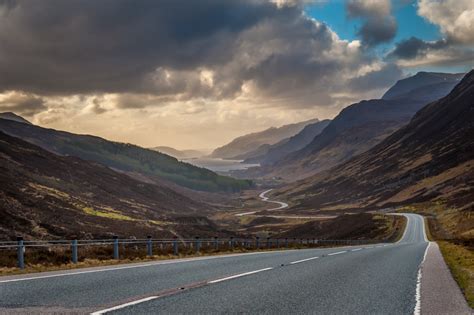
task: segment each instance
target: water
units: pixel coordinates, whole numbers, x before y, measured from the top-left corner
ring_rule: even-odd
[[[185,159],[182,161],[192,164],[196,166],[203,167],[211,170],[215,172],[224,173],[235,170],[243,170],[247,169],[251,167],[256,167],[261,165],[257,164],[253,164],[241,163],[241,160],[228,160],[213,158],[194,158],[192,159]]]

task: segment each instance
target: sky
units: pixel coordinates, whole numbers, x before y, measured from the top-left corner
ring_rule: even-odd
[[[93,134],[112,140],[137,144],[146,147],[164,145],[182,149],[211,149],[224,144],[238,136],[270,127],[316,118],[332,118],[345,107],[360,100],[380,97],[396,81],[419,71],[466,72],[474,67],[474,1],[470,0],[326,0],[198,0],[101,0],[45,0],[39,1],[17,0],[0,0],[0,111],[12,111],[41,126],[85,134]]]

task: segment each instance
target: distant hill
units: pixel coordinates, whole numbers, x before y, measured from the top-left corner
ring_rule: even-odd
[[[253,156],[252,153],[250,157],[247,154],[264,145],[271,145],[290,137],[300,132],[306,125],[317,122],[317,119],[311,120],[293,124],[286,125],[277,128],[273,127],[260,132],[253,133],[242,136],[235,139],[228,144],[216,149],[212,152],[211,157],[215,158],[232,159],[245,159]]]
[[[31,123],[22,117],[11,112],[2,112],[4,113],[0,113],[0,119],[4,119],[18,122],[22,123],[31,124]]]
[[[200,157],[206,155],[202,152],[197,150],[178,150],[174,148],[166,146],[157,146],[159,147],[154,147],[149,149],[156,151],[169,155],[178,159],[183,159]]]
[[[185,216],[202,217],[213,207],[195,201],[164,186],[138,181],[124,174],[118,173],[98,163],[85,161],[75,157],[59,156],[30,143],[0,132],[0,239],[13,239],[18,235],[37,238],[67,238],[75,235],[80,238],[101,237],[110,237],[115,234],[125,237],[133,236],[144,237],[148,234],[163,237],[170,237],[177,235],[194,236],[198,227],[189,226],[183,227],[179,224],[179,217]],[[218,231],[212,230],[206,234],[214,235]]]
[[[282,159],[286,156],[291,153],[299,150],[303,148],[307,145],[328,126],[331,120],[323,120],[310,124],[306,125],[300,132],[293,136],[268,147],[263,154],[250,158],[244,161],[244,163],[260,163],[263,165],[271,165],[278,161]]]
[[[432,88],[440,84],[455,81],[460,81],[464,77],[465,73],[452,74],[448,73],[422,72],[418,72],[417,74],[408,78],[400,80],[383,95],[381,99],[389,100],[398,98],[420,88],[430,86],[430,93],[436,93],[438,89]],[[419,92],[416,94],[420,94]]]
[[[445,207],[454,206],[462,211],[473,212],[474,206],[474,69],[459,83],[449,95],[422,108],[409,123],[368,151],[355,157],[348,161],[329,170],[297,182],[278,191],[297,204],[296,208],[312,209],[322,211],[375,209],[428,201],[441,202]]]
[[[99,137],[87,135],[79,135],[67,132],[44,128],[37,126],[4,119],[0,119],[0,131],[32,143],[56,154],[67,156],[75,156],[87,161],[94,161],[123,172],[138,173],[150,177],[169,181],[188,188],[205,191],[222,191],[233,192],[248,188],[253,184],[249,181],[235,179],[219,175],[209,170],[179,161],[175,158],[161,153],[134,145],[109,141]]]
[[[433,83],[433,77],[427,74],[417,75],[415,89],[407,89],[405,82],[410,82],[411,78],[399,81],[383,99],[368,100],[353,104],[343,109],[313,141],[301,150],[291,153],[271,166],[263,169],[264,176],[273,176],[280,177],[290,180],[300,179],[322,171],[344,162],[355,156],[368,150],[408,122],[416,112],[428,103],[448,94],[459,81],[459,75],[447,75],[442,78],[442,83]],[[434,78],[441,80],[438,74]]]

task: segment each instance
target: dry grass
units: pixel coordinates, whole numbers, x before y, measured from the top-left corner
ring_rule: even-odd
[[[462,290],[469,305],[474,309],[474,251],[462,245],[444,241],[437,241],[438,244],[445,260],[451,271],[453,276]]]
[[[452,274],[462,291],[470,307],[474,307],[474,242],[473,238],[474,216],[468,211],[463,211],[453,208],[446,208],[442,202],[431,202],[433,203],[417,204],[405,207],[399,210],[406,212],[413,212],[425,215],[426,230],[428,238],[438,243],[441,252]]]

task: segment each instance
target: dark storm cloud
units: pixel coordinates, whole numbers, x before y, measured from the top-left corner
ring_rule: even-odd
[[[20,94],[15,93],[8,96],[0,101],[0,112],[6,111],[13,112],[23,115],[27,116],[31,116],[42,111],[46,110],[47,108],[43,99],[39,97],[30,95]]]
[[[254,25],[259,21],[279,11],[274,5],[260,1],[218,0],[185,1],[171,0],[150,1],[146,0],[83,0],[65,1],[46,0],[42,1],[9,1],[0,3],[0,73],[0,88],[26,90],[45,93],[78,93],[94,91],[109,92],[136,91],[152,89],[147,80],[156,68],[164,66],[179,70],[225,63],[231,58],[235,43],[232,39],[237,33]]]
[[[291,107],[331,104],[331,94],[343,91],[346,85],[341,73],[350,78],[361,67],[377,62],[376,57],[367,55],[356,45],[341,40],[325,24],[314,21],[303,14],[302,1],[273,2],[262,0],[204,0],[196,1],[174,0],[80,0],[0,1],[0,91],[14,90],[46,96],[117,93],[115,108],[124,109],[128,108],[137,109],[172,101],[234,99],[243,93],[244,87],[251,87],[254,97],[266,100],[276,99]],[[370,45],[388,38],[380,27],[377,34],[369,24],[365,42]],[[91,107],[92,113],[101,114],[110,109],[99,102]],[[381,5],[376,10],[386,10]]]
[[[401,42],[397,43],[393,51],[388,56],[391,57],[405,59],[413,59],[422,55],[426,54],[427,51],[432,50],[436,50],[448,47],[448,42],[444,39],[433,42],[424,41],[416,37],[412,37],[406,40],[402,40]]]
[[[391,41],[395,37],[397,30],[397,24],[394,18],[390,16],[386,17],[376,18],[371,18],[364,22],[364,23],[358,31],[357,33],[361,38],[363,43],[369,46],[374,46],[381,43]]]
[[[356,33],[361,37],[363,43],[368,46],[374,46],[382,43],[391,41],[395,37],[397,30],[397,23],[395,19],[391,14],[391,4],[389,0],[351,0],[346,3],[347,16],[350,18],[359,18],[362,20],[362,24]]]

